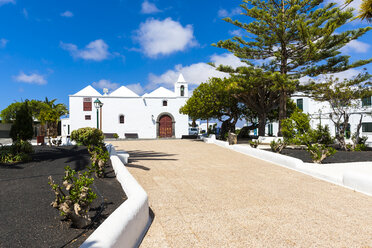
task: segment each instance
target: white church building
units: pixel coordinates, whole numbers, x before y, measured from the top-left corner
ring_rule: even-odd
[[[70,135],[73,130],[85,127],[99,127],[103,132],[109,136],[115,133],[119,135],[119,138],[180,138],[184,135],[188,135],[188,116],[179,113],[179,109],[184,105],[189,97],[188,92],[188,85],[181,73],[174,85],[174,92],[162,87],[140,96],[135,93],[126,87],[122,86],[109,94],[105,88],[103,94],[100,93],[90,85],[81,90],[73,95],[69,95],[69,118],[62,119],[61,128],[61,133],[62,137],[66,137]],[[101,109],[95,107],[101,102]]]

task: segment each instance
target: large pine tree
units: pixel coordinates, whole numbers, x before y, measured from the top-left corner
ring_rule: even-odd
[[[240,5],[243,10],[243,15],[247,16],[249,23],[244,23],[227,17],[224,20],[244,30],[244,37],[236,36],[230,39],[212,45],[226,49],[244,61],[249,66],[261,67],[256,60],[266,60],[265,69],[269,65],[271,71],[281,73],[286,80],[277,81],[276,89],[280,92],[279,113],[279,135],[281,135],[281,122],[286,116],[286,100],[298,86],[298,79],[305,76],[313,77],[323,74],[339,72],[364,65],[372,61],[372,59],[355,61],[350,63],[349,56],[342,55],[339,50],[351,41],[357,39],[371,29],[371,27],[359,28],[342,32],[337,29],[352,20],[353,16],[352,8],[340,9],[333,3],[324,5],[323,0],[243,0],[243,4]]]

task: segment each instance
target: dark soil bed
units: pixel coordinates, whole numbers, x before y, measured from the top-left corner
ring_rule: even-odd
[[[34,147],[35,151],[32,162],[15,164],[11,165],[0,164],[0,247],[79,247],[94,230],[121,204],[125,201],[126,197],[119,182],[116,179],[110,163],[108,168],[106,168],[106,177],[102,179],[95,179],[93,189],[98,196],[93,203],[89,213],[90,216],[94,216],[101,212],[96,219],[92,227],[88,229],[77,229],[70,226],[70,222],[66,221],[60,221],[64,218],[59,215],[59,211],[49,205],[54,199],[54,195],[48,183],[48,176],[51,174],[55,182],[61,184],[62,178],[64,174],[64,167],[68,165],[73,169],[77,171],[84,171],[90,164],[89,154],[84,147],[68,146],[70,147],[56,147],[40,146]]]
[[[340,151],[338,150],[334,155],[329,157],[322,161],[323,165],[325,163],[337,163],[358,162],[372,162],[372,150],[357,152],[359,151]],[[311,157],[309,153],[305,150],[287,148],[282,151],[282,154],[300,159],[304,162],[312,163]]]

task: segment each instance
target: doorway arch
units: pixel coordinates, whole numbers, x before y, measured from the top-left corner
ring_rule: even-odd
[[[168,138],[175,137],[175,123],[173,115],[172,115],[169,113],[162,113],[158,116],[156,124],[157,128],[157,137],[162,138]]]

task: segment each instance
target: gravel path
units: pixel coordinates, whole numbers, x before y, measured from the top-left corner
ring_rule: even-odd
[[[148,193],[150,206],[155,215],[154,221],[140,247],[372,247],[372,198],[362,194],[268,163],[215,145],[189,140],[154,140],[152,141],[132,141],[112,142],[118,150],[123,149],[130,153],[130,163],[126,166]]]

